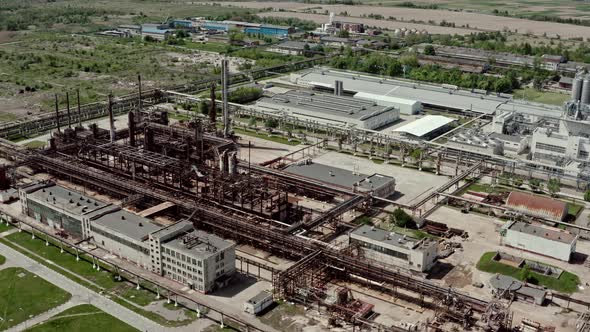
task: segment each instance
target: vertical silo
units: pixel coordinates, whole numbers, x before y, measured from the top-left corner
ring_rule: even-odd
[[[573,79],[572,86],[571,95],[571,99],[574,101],[579,101],[581,97],[583,86],[583,80],[581,77],[577,76]]]
[[[581,96],[580,100],[582,104],[590,104],[590,78],[589,76],[585,76],[583,80],[583,83]]]

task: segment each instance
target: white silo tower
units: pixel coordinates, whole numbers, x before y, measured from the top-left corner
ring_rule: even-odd
[[[571,97],[572,101],[579,101],[581,97],[583,86],[583,80],[581,76],[576,75],[572,82]]]
[[[583,82],[581,96],[580,100],[581,104],[586,104],[584,105],[590,104],[590,76],[585,76],[583,80]]]

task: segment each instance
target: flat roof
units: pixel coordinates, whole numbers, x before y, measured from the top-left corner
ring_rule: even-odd
[[[29,196],[50,206],[61,209],[75,215],[81,215],[90,213],[101,209],[112,204],[100,201],[80,193],[55,184],[46,184],[38,184],[25,188]]]
[[[534,225],[528,223],[515,221],[507,228],[514,231],[515,231],[545,238],[554,241],[570,244],[576,240],[576,236],[564,230],[556,230],[545,227]]]
[[[253,297],[246,301],[249,303],[254,304],[255,304],[259,303],[269,298],[270,297],[272,297],[272,293],[266,290],[260,292]]]
[[[359,92],[354,95],[355,99],[356,98],[371,100],[377,100],[394,104],[401,104],[411,106],[421,103],[419,101],[402,98],[392,96],[382,95],[371,93],[363,92]]]
[[[146,240],[149,234],[157,231],[163,227],[155,224],[148,219],[122,209],[120,209],[115,211],[102,215],[92,221],[93,224],[106,228],[112,231],[138,241],[142,241]]]
[[[395,180],[394,178],[379,174],[368,175],[360,173],[354,173],[348,170],[312,162],[310,163],[298,163],[290,165],[284,169],[284,171],[290,173],[318,180],[322,182],[339,186],[350,189],[357,183],[360,187],[368,190],[377,189]]]
[[[305,91],[290,90],[284,93],[277,94],[272,97],[264,97],[257,102],[258,106],[266,104],[270,108],[277,110],[288,108],[295,114],[300,110],[314,113],[313,117],[323,117],[327,120],[332,121],[337,121],[332,117],[335,116],[357,120],[365,120],[383,113],[392,110],[393,106],[379,106],[373,101],[354,98],[346,96],[337,96],[325,94],[318,94]],[[312,116],[308,112],[301,115]]]
[[[194,230],[182,236],[178,237],[163,244],[162,246],[184,254],[191,257],[195,257],[204,258],[209,257],[214,254],[234,246],[233,242],[228,241],[217,236],[200,230]],[[195,239],[195,242],[184,243],[184,240],[189,238]]]
[[[414,136],[421,137],[426,135],[455,121],[455,119],[442,116],[438,115],[427,115],[408,124],[393,130],[395,132],[401,132],[409,134]]]
[[[298,84],[304,84],[324,87],[334,89],[334,80],[339,80],[343,81],[343,90],[355,93],[362,92],[419,101],[424,104],[436,105],[442,107],[463,110],[471,110],[478,113],[493,114],[498,106],[509,101],[509,97],[500,97],[493,95],[486,95],[465,90],[460,90],[422,83],[397,80],[384,78],[357,73],[346,72],[323,69],[311,69],[300,74],[301,76],[298,80]]]
[[[285,41],[281,43],[270,47],[271,48],[275,47],[287,49],[299,50],[303,50],[308,43],[304,42],[296,41]]]
[[[416,239],[400,234],[394,232],[390,232],[373,226],[367,225],[362,225],[351,233],[352,236],[364,238],[397,247],[408,249],[413,249],[420,240]]]
[[[493,133],[489,136],[492,138],[504,141],[510,141],[508,142],[519,143],[522,139],[524,137],[520,136],[509,135],[505,134]]]

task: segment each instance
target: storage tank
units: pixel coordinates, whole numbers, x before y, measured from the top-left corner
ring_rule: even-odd
[[[581,77],[575,77],[573,80],[572,84],[571,95],[571,99],[574,101],[579,101],[581,97],[583,84],[583,81]]]
[[[586,76],[583,81],[582,91],[580,100],[582,104],[590,104],[590,77]]]

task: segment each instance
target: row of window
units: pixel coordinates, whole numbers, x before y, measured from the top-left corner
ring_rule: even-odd
[[[201,276],[195,275],[187,272],[178,268],[178,270],[175,266],[167,265],[169,264],[164,264],[164,265],[168,270],[166,271],[171,271],[191,280],[198,280],[201,284],[203,281],[203,277]]]
[[[147,255],[149,254],[149,250],[148,249],[131,242],[121,238],[111,233],[102,230],[91,225],[91,231],[98,234],[117,242],[130,248],[134,249],[143,253]]]
[[[537,149],[538,149],[555,152],[557,153],[564,154],[566,153],[566,149],[565,147],[548,144],[542,143],[537,142],[535,146],[536,148]]]
[[[394,250],[387,248],[374,244],[354,239],[351,239],[351,243],[355,243],[357,244],[361,247],[368,249],[385,254],[391,256],[402,259],[407,261],[409,257],[407,254]]]

